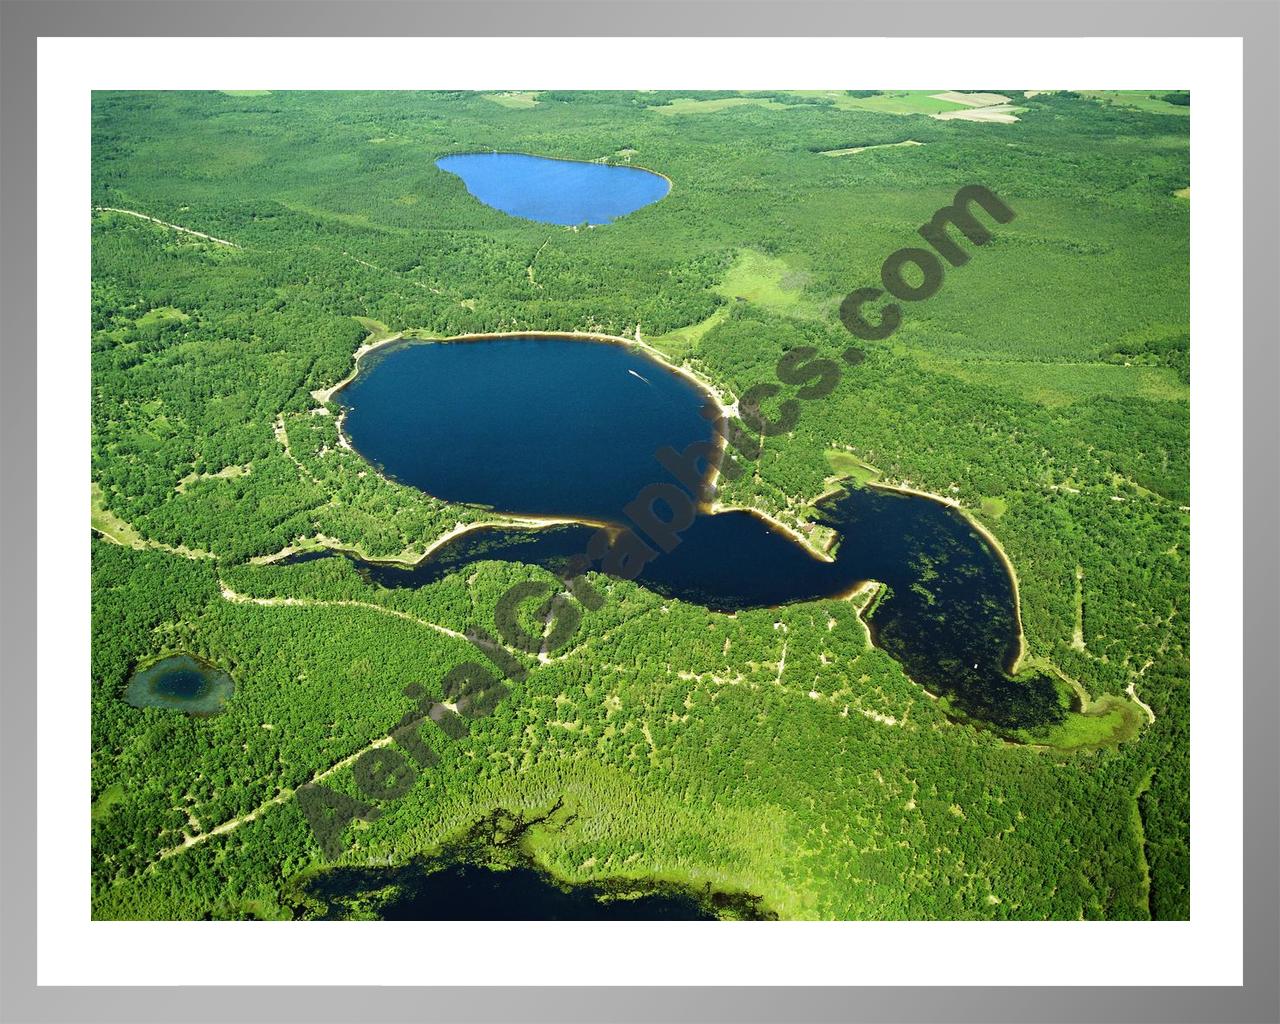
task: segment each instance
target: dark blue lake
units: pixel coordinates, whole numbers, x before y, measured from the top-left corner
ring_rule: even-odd
[[[655,880],[607,879],[571,886],[536,868],[531,856],[522,849],[523,838],[531,827],[560,828],[552,818],[564,805],[560,801],[547,815],[526,818],[499,810],[480,819],[437,855],[394,866],[334,866],[304,878],[300,916],[311,919],[452,920],[754,920],[775,918],[760,898],[749,893],[717,891],[709,884],[700,888]]]
[[[446,500],[488,506],[503,511],[615,521],[643,486],[666,477],[654,454],[665,443],[678,449],[712,436],[712,425],[698,413],[706,399],[692,383],[664,366],[622,345],[568,339],[523,338],[449,343],[402,343],[377,350],[362,359],[360,376],[336,396],[347,409],[342,428],[355,448],[394,478]]]
[[[354,905],[382,920],[511,921],[540,920],[715,920],[718,916],[691,895],[677,890],[646,892],[613,899],[607,886],[560,886],[528,866],[499,871],[485,866],[458,864],[438,869],[410,866],[390,868],[331,868],[314,876],[307,888],[310,896],[326,904],[321,919],[350,919]]]
[[[638,168],[540,157],[515,153],[475,153],[446,156],[435,161],[438,168],[461,178],[470,194],[487,205],[516,217],[557,225],[603,225],[662,199],[670,190],[670,182],[661,175]]]
[[[452,501],[627,524],[623,508],[649,483],[674,481],[654,456],[664,444],[678,450],[713,437],[710,423],[698,414],[707,399],[691,382],[627,347],[596,342],[538,339],[396,345],[370,354],[356,380],[335,397],[348,408],[345,429],[359,451],[403,482]],[[1032,673],[1009,675],[1019,649],[1019,627],[1012,576],[997,552],[960,512],[929,498],[869,488],[851,488],[819,504],[817,518],[840,536],[833,561],[820,560],[794,539],[749,512],[699,513],[679,535],[677,545],[647,563],[635,581],[656,592],[723,612],[840,597],[868,579],[887,586],[868,618],[875,642],[900,662],[914,681],[949,700],[952,711],[1006,729],[1031,728],[1063,719],[1063,708],[1054,681]],[[422,587],[485,559],[521,562],[561,573],[601,535],[597,527],[577,524],[537,529],[483,529],[459,535],[413,568],[384,565],[333,552],[294,555],[286,563],[347,556],[368,579],[386,587]],[[609,572],[598,554],[591,567]]]

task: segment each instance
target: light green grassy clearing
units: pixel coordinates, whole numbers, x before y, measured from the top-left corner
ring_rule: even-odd
[[[922,368],[955,376],[968,382],[1016,393],[1021,397],[1050,408],[1063,407],[1095,396],[1132,397],[1170,401],[1188,401],[1189,390],[1172,368],[1161,366],[1127,366],[1104,362],[1066,364],[1012,361],[959,361],[918,350],[915,355]]]
[[[767,256],[754,250],[743,250],[712,291],[731,302],[743,299],[765,308],[780,311],[794,310],[802,296],[803,284],[808,275],[793,269],[785,260]],[[703,337],[729,317],[731,306],[723,306],[701,321],[646,340],[666,356],[678,363],[695,353]]]
[[[778,311],[792,311],[801,299],[803,281],[797,282],[787,280],[800,275],[784,260],[768,256],[754,250],[747,249],[742,251],[719,284],[712,290],[730,300],[741,298],[767,309]]]
[[[93,821],[99,821],[106,817],[115,805],[125,797],[125,791],[122,783],[115,783],[105,789],[97,800],[93,802],[91,809],[91,817]]]
[[[844,102],[837,104],[848,108],[903,115],[918,114],[931,114],[949,111],[972,109],[970,105],[937,99],[932,95],[940,90],[905,90],[885,92],[873,97],[843,97]]]
[[[804,886],[775,867],[788,842],[782,817],[757,815],[726,806],[721,820],[715,824],[714,842],[727,853],[701,862],[679,855],[673,836],[700,836],[704,843],[708,840],[705,825],[689,819],[681,803],[642,787],[616,769],[599,765],[567,783],[557,780],[557,794],[565,803],[560,813],[545,825],[532,827],[519,845],[545,870],[568,884],[582,884],[603,879],[672,884],[700,889],[709,885],[720,890],[767,893],[767,906],[787,918],[813,916],[813,896]],[[585,861],[575,852],[595,830],[634,829],[633,821],[641,821],[646,864],[634,863],[619,858],[604,862]],[[634,819],[616,823],[608,809],[619,793],[633,793]],[[527,784],[521,788],[527,792],[533,788]],[[533,812],[550,810],[546,805]]]
[[[331,221],[348,226],[364,229],[378,226],[368,215],[347,213],[292,203],[282,203],[288,210],[318,219]]]
[[[132,526],[105,508],[105,498],[98,484],[94,481],[91,485],[91,528],[111,542],[136,549],[152,548],[171,552],[188,558],[201,559],[214,558],[209,552],[190,548],[183,545],[173,546],[146,539]]]
[[[1000,519],[1007,510],[1008,506],[1007,502],[1004,498],[998,497],[984,497],[980,499],[980,510],[984,518]]]
[[[1033,742],[1063,753],[1090,751],[1118,745],[1134,738],[1140,729],[1145,716],[1141,709],[1125,698],[1114,695],[1106,695],[1086,706],[1085,711],[1069,713],[1063,722],[1036,736]]]
[[[393,333],[385,323],[375,319],[358,315],[352,317],[368,331],[370,336],[366,339],[366,343],[374,343],[388,337]]]
[[[201,473],[193,472],[181,478],[175,488],[178,493],[182,493],[188,485],[200,480],[231,479],[246,475],[251,472],[252,464],[234,465],[227,466],[213,473]]]
[[[718,308],[707,318],[697,323],[671,331],[657,337],[645,339],[665,356],[678,364],[696,353],[700,341],[708,332],[728,318],[730,307],[726,305]]]
[[[251,97],[271,95],[271,90],[259,89],[248,89],[246,90],[219,90],[222,94],[234,97],[247,96]]]
[[[824,453],[827,461],[837,480],[852,480],[856,486],[861,486],[869,481],[877,479],[879,475],[878,471],[867,465],[850,453],[831,449]]]
[[[1162,99],[1152,97],[1151,90],[1081,90],[1080,95],[1103,102],[1148,112],[1186,116],[1190,116],[1190,106],[1182,106],[1168,103]]]
[[[676,98],[669,104],[649,108],[666,116],[681,114],[713,113],[740,106],[756,106],[776,110],[792,109],[789,105],[781,103],[769,98],[745,97],[728,97],[699,100],[685,97]]]
[[[871,150],[888,148],[922,146],[926,144],[913,140],[906,140],[901,142],[886,144],[880,144],[826,151],[822,151],[820,155],[831,157],[836,157],[855,154]]]
[[[499,93],[485,93],[481,94],[483,98],[502,106],[514,109],[527,109],[538,105],[537,96],[540,94],[536,91],[512,91]]]
[[[129,524],[106,509],[104,496],[99,485],[95,481],[91,485],[91,524],[92,528],[118,544],[138,549],[144,549],[147,545],[143,537]]]
[[[1147,843],[1140,802],[1142,797],[1150,788],[1155,772],[1154,766],[1139,783],[1133,795],[1131,818],[1137,844],[1138,856],[1143,872],[1145,900],[1150,915],[1150,887],[1151,883],[1149,863],[1146,854]]]
[[[135,320],[135,327],[146,327],[153,324],[158,324],[171,321],[189,321],[189,315],[177,308],[169,306],[152,308]]]
[[[1139,705],[1121,696],[1106,694],[1095,701],[1089,700],[1089,694],[1079,682],[1067,676],[1047,659],[1029,657],[1024,659],[1021,671],[1033,670],[1052,675],[1056,680],[1065,705],[1074,695],[1080,706],[1080,711],[1069,711],[1062,722],[1045,730],[1022,734],[1024,742],[1059,753],[1090,752],[1128,742],[1138,734],[1146,717]]]
[[[1173,194],[1175,197],[1188,200],[1190,199],[1190,185],[1184,188],[1176,190]]]

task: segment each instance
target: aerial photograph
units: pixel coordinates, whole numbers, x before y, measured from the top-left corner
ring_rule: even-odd
[[[1187,920],[1190,914],[1190,92],[1015,89],[696,91],[95,91],[92,103],[92,435],[91,914],[94,920],[710,921]]]

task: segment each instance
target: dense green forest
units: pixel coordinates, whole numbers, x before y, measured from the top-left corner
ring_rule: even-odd
[[[707,93],[280,93],[262,94],[96,93],[93,104],[93,912],[96,918],[278,918],[305,914],[298,883],[326,864],[295,794],[312,780],[357,797],[353,755],[386,742],[415,702],[404,692],[476,657],[467,630],[494,630],[494,605],[513,581],[550,578],[538,568],[492,561],[418,590],[377,588],[341,559],[282,566],[268,560],[287,547],[340,546],[369,557],[411,559],[459,524],[495,520],[486,510],[445,503],[385,478],[341,442],[328,390],[351,373],[353,352],[368,338],[528,330],[593,331],[642,339],[732,397],[773,378],[780,354],[806,346],[836,361],[853,340],[838,313],[849,290],[879,284],[881,265],[966,184],[986,185],[1017,213],[925,302],[903,303],[902,326],[842,372],[838,386],[724,484],[719,498],[802,528],[834,476],[851,473],[951,497],[998,539],[1017,573],[1027,664],[1080,693],[1080,713],[1049,735],[1011,737],[955,720],[870,641],[855,600],[830,600],[727,615],[659,596],[632,582],[593,578],[605,599],[563,648],[533,659],[491,713],[454,738],[428,724],[420,733],[435,755],[406,793],[347,829],[342,864],[387,864],[434,852],[498,810],[527,815],[564,808],[524,837],[534,861],[563,880],[653,879],[755,894],[781,918],[1186,918],[1189,913],[1189,230],[1189,98],[1142,93],[1142,107],[1084,93],[1018,95],[1015,123],[982,123],[895,112],[884,95]],[[668,197],[600,229],[564,228],[515,219],[478,202],[433,162],[444,154],[492,149],[647,166],[673,180]],[[221,714],[206,718],[123,703],[124,684],[138,665],[179,650],[225,668],[237,687]],[[1122,705],[1142,727],[1098,741],[1089,721]]]

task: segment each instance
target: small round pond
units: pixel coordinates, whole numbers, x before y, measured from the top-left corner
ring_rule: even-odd
[[[216,667],[186,654],[176,654],[161,659],[136,671],[126,686],[124,698],[127,703],[138,708],[154,707],[178,710],[195,715],[208,715],[218,713],[235,688],[230,676]]]
[[[437,167],[462,179],[469,193],[482,203],[517,218],[564,226],[606,224],[664,198],[672,183],[662,175],[640,168],[534,156],[525,154],[492,152],[450,155],[436,160]]]

